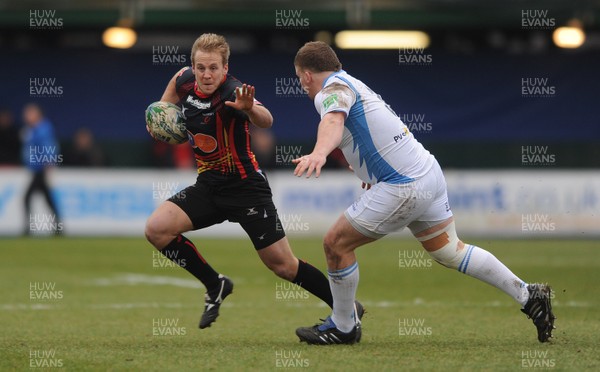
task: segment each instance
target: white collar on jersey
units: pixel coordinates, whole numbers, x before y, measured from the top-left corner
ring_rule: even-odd
[[[339,74],[345,72],[342,68],[340,71],[334,72],[331,74],[325,79],[324,80],[321,88],[323,89],[328,81],[328,80],[334,76]]]

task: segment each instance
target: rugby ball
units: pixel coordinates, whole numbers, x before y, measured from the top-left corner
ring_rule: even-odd
[[[184,143],[188,140],[187,131],[182,112],[178,106],[168,102],[157,101],[149,105],[145,112],[146,123],[151,133],[155,139],[171,144],[179,144]]]

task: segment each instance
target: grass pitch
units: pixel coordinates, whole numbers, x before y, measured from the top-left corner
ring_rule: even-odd
[[[600,258],[598,241],[563,241],[467,240],[489,250],[526,281],[548,281],[555,290],[554,308],[558,327],[551,343],[539,344],[533,324],[519,310],[513,300],[494,288],[431,261],[414,241],[385,239],[358,250],[361,280],[358,295],[368,311],[363,320],[363,339],[359,345],[322,347],[300,344],[294,333],[295,327],[312,325],[330,312],[319,300],[274,276],[260,262],[248,240],[219,240],[193,239],[202,253],[217,270],[230,276],[235,282],[234,293],[224,302],[219,319],[211,328],[200,330],[197,326],[202,310],[204,290],[191,275],[162,258],[142,239],[110,239],[33,238],[0,240],[0,294],[0,370],[26,370],[32,367],[59,367],[69,370],[152,370],[159,371],[236,370],[275,370],[285,368],[305,368],[335,371],[345,366],[354,370],[515,370],[519,369],[588,370],[600,368],[597,348],[600,331]],[[320,241],[316,239],[290,239],[295,253],[323,270],[325,266]]]

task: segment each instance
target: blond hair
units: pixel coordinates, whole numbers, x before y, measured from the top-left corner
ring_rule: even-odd
[[[196,39],[192,47],[191,56],[192,66],[195,62],[195,55],[197,51],[209,52],[217,52],[221,54],[224,67],[228,62],[230,54],[230,50],[229,45],[226,40],[224,36],[211,33],[205,33]]]

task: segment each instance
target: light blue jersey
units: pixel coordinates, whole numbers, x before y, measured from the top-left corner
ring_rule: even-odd
[[[322,89],[315,97],[314,104],[322,119],[328,112],[343,112],[346,116],[342,141],[339,147],[356,174],[362,181],[372,184],[383,182],[394,184],[401,184],[411,182],[422,177],[431,169],[435,159],[414,137],[407,127],[383,99],[362,82],[342,70],[331,75],[324,81]]]

